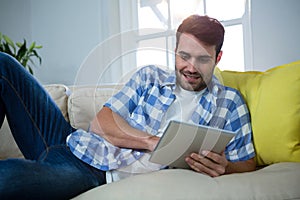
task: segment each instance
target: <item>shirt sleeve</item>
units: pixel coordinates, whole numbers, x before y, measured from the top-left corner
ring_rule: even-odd
[[[230,118],[227,122],[225,126],[225,129],[236,131],[237,131],[237,133],[227,146],[225,152],[227,159],[233,162],[249,160],[255,156],[255,152],[252,140],[252,131],[249,111],[244,101],[239,93],[236,94],[235,101],[236,103],[233,110],[231,112]]]
[[[129,81],[125,84],[123,88],[109,99],[104,105],[106,107],[110,108],[113,112],[117,113],[125,119],[129,118],[130,114],[131,114],[138,104],[138,102],[142,92],[142,83],[141,78],[142,74],[141,69],[140,71],[136,72]]]
[[[131,149],[124,148],[120,148],[113,145],[107,141],[103,138],[94,133],[90,132],[80,129],[70,134],[67,138],[67,144],[73,154],[78,158],[84,162],[98,169],[105,171],[116,169],[130,165],[144,155],[144,152],[139,151]]]

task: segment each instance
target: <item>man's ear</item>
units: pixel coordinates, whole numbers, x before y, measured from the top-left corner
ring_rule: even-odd
[[[216,59],[216,66],[218,64],[221,59],[223,53],[224,52],[220,51]]]

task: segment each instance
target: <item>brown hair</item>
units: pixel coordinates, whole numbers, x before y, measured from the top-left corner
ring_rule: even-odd
[[[184,33],[188,33],[191,34],[197,38],[198,40],[203,42],[209,45],[215,45],[216,47],[216,56],[219,56],[218,55],[221,50],[223,44],[225,31],[223,25],[217,20],[213,18],[206,16],[195,15],[191,15],[182,22],[178,28],[176,34],[176,48],[178,47],[178,43],[180,38],[180,34]]]

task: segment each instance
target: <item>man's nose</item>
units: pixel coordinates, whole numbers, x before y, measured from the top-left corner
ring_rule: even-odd
[[[197,67],[196,59],[192,58],[188,60],[187,69],[191,72],[197,72],[198,71],[196,65]]]

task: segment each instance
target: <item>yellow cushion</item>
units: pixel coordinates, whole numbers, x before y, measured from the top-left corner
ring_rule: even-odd
[[[264,72],[251,71],[247,72],[219,71],[216,73],[220,75],[225,85],[238,89],[242,94],[249,108],[251,117],[253,132],[253,138],[256,151],[256,160],[258,165],[266,165],[281,162],[300,162],[300,60],[288,64],[276,67]]]

